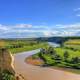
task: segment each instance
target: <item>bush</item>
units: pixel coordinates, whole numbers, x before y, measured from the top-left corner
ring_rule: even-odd
[[[64,53],[64,59],[66,63],[69,57],[69,54],[66,50]]]
[[[55,55],[56,53],[56,52],[53,47],[49,47],[47,52],[52,55]]]
[[[74,64],[80,63],[80,58],[79,57],[75,57],[74,59],[73,57],[71,62]]]
[[[6,70],[4,70],[4,71],[0,73],[1,77],[0,75],[1,79],[2,80],[15,80],[15,78],[13,74]]]
[[[80,69],[80,64],[73,64],[72,68],[76,69]]]

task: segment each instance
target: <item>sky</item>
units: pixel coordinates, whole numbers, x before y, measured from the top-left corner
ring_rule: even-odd
[[[63,36],[80,36],[80,0],[0,0],[0,38],[22,38],[39,37],[46,37]]]

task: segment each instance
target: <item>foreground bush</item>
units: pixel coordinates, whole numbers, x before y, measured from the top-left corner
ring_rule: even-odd
[[[2,71],[4,72],[0,72],[0,80],[15,80],[15,78],[13,74],[6,70]]]

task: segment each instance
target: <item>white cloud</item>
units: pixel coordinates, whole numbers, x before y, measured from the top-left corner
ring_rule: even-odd
[[[76,8],[76,9],[73,10],[75,11],[79,11],[80,9],[80,8]]]
[[[43,31],[44,36],[48,37],[49,36],[54,36],[59,33],[57,32],[59,31],[53,30],[49,30],[51,31]]]
[[[73,10],[76,12],[76,16],[79,17],[80,17],[80,8],[77,8]]]
[[[67,29],[65,30],[70,29],[68,30],[72,29],[70,30],[75,29],[73,30],[78,29],[80,29],[80,23],[75,23],[75,24],[63,25],[62,25],[57,28],[61,29],[59,28],[63,29]]]
[[[29,37],[34,36],[32,37],[37,37],[46,36],[44,37],[53,36],[73,36],[77,35],[75,36],[80,35],[80,23],[75,23],[77,24],[66,24],[68,25],[59,24],[52,26],[46,26],[42,25],[36,26],[38,25],[34,26],[29,24],[25,24],[11,25],[4,25],[0,24],[0,38],[2,36],[6,37],[4,36],[11,37],[12,34],[12,37]]]
[[[9,30],[10,30],[10,28],[1,24],[0,25],[0,30],[6,30],[4,31]]]
[[[63,31],[63,33],[61,33],[61,36],[75,36],[76,32],[70,31]]]
[[[75,15],[79,17],[80,17],[80,14]]]
[[[30,24],[18,24],[14,26],[17,28],[31,28],[33,26]]]
[[[80,23],[76,23],[76,24],[63,25],[61,24],[57,25],[57,27],[58,33],[55,35],[62,36],[75,36],[80,35]]]

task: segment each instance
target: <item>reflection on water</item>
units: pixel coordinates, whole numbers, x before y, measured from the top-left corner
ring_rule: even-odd
[[[48,42],[49,45],[53,47],[60,47],[60,44],[52,42]]]

